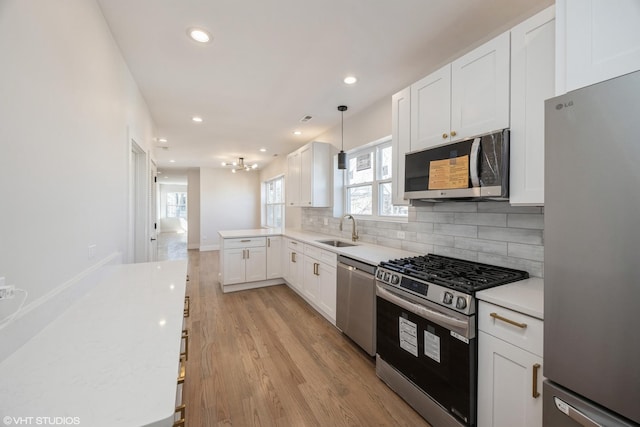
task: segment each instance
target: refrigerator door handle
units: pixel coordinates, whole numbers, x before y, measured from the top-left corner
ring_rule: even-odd
[[[554,402],[557,409],[582,426],[587,427],[603,427],[602,425],[596,422],[584,414],[562,400],[554,396]]]

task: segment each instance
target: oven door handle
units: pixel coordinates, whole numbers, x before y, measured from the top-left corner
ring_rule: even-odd
[[[405,309],[425,319],[432,321],[437,324],[446,328],[453,328],[457,331],[464,331],[466,336],[470,332],[469,329],[470,329],[468,320],[462,320],[431,309],[423,305],[414,303],[403,298],[379,285],[377,285],[377,295],[384,299]]]

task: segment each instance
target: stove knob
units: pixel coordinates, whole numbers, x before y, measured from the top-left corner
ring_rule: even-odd
[[[391,276],[389,272],[385,272],[384,277],[383,281],[388,282],[390,281],[390,276]]]
[[[454,297],[452,293],[448,292],[445,292],[443,296],[443,303],[448,304],[452,304],[453,298]]]
[[[459,309],[465,309],[467,305],[466,299],[463,297],[458,297],[456,301],[456,308]]]
[[[391,284],[395,285],[399,284],[400,280],[400,279],[399,275],[393,274],[391,277]]]
[[[376,273],[376,277],[381,280],[382,280],[384,273],[382,270],[378,270]]]

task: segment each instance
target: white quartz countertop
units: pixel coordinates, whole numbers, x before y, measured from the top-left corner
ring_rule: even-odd
[[[499,286],[485,290],[476,293],[476,297],[480,300],[492,303],[524,314],[543,320],[544,310],[544,281],[540,278],[530,278],[524,280],[505,285]]]
[[[219,231],[220,238],[238,238],[268,236],[276,236],[281,235],[304,243],[311,244],[317,247],[373,265],[377,265],[381,262],[393,259],[419,255],[418,253],[357,241],[354,246],[346,247],[335,247],[317,242],[320,240],[337,240],[352,243],[350,240],[339,238],[329,235],[289,229],[282,230],[274,229],[270,230],[266,229],[250,229],[246,230],[239,230]]]
[[[37,424],[37,417],[72,417],[80,426],[172,426],[175,405],[187,266],[187,261],[164,261],[144,264],[126,264],[104,267],[109,270],[102,281],[74,303],[59,317],[0,364],[0,418],[9,417],[26,419],[32,417],[31,424]]]

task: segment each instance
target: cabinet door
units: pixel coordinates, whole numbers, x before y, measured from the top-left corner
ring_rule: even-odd
[[[422,150],[449,141],[451,102],[451,65],[449,64],[439,70],[411,85],[410,101],[411,109],[410,120],[411,132],[410,151]]]
[[[451,72],[451,129],[452,141],[466,138],[509,127],[510,43],[510,33],[506,32],[453,62]]]
[[[515,205],[544,205],[544,101],[554,96],[555,90],[555,8],[551,6],[512,29],[511,34],[511,124],[510,147],[510,204]]]
[[[558,74],[566,76],[565,88],[560,81],[557,93],[562,93],[635,71],[640,69],[640,7],[638,0],[617,0],[613,3],[609,0],[557,0],[558,13],[559,59],[564,55],[566,63],[559,62]]]
[[[411,107],[410,102],[411,88],[409,87],[392,96],[392,151],[393,161],[392,182],[392,201],[394,205],[408,205],[408,200],[404,199],[405,159],[405,154],[410,151],[410,138],[411,130],[410,123]]]
[[[295,250],[289,249],[288,252],[287,262],[289,267],[289,277],[288,282],[297,290],[301,292],[302,290],[303,273],[304,265],[304,259],[303,255]]]
[[[246,266],[245,273],[245,281],[250,282],[264,280],[266,279],[266,247],[254,247],[252,248],[245,249],[246,253],[246,257],[245,262]]]
[[[228,249],[224,250],[223,265],[223,284],[226,285],[245,282],[245,249]]]
[[[309,144],[300,151],[300,205],[304,207],[311,207],[313,204],[313,163],[314,161],[313,144]]]
[[[542,358],[502,340],[480,331],[478,338],[478,427],[542,427],[542,395],[534,396],[534,392],[542,393]],[[535,388],[533,381],[536,376]],[[538,375],[533,375],[535,369]]]
[[[296,152],[289,154],[287,158],[286,192],[286,204],[289,206],[300,206],[300,200],[300,152],[296,151]]]
[[[336,303],[337,281],[337,268],[326,264],[320,264],[319,268],[318,295],[318,304],[321,310],[335,323],[336,315]]]
[[[304,262],[303,287],[303,291],[306,297],[313,303],[317,303],[319,283],[319,267],[320,265],[317,260],[310,257],[304,256]]]
[[[278,236],[273,237],[267,237],[266,241],[267,245],[266,249],[267,253],[266,278],[271,279],[283,277],[282,258],[282,237]]]

